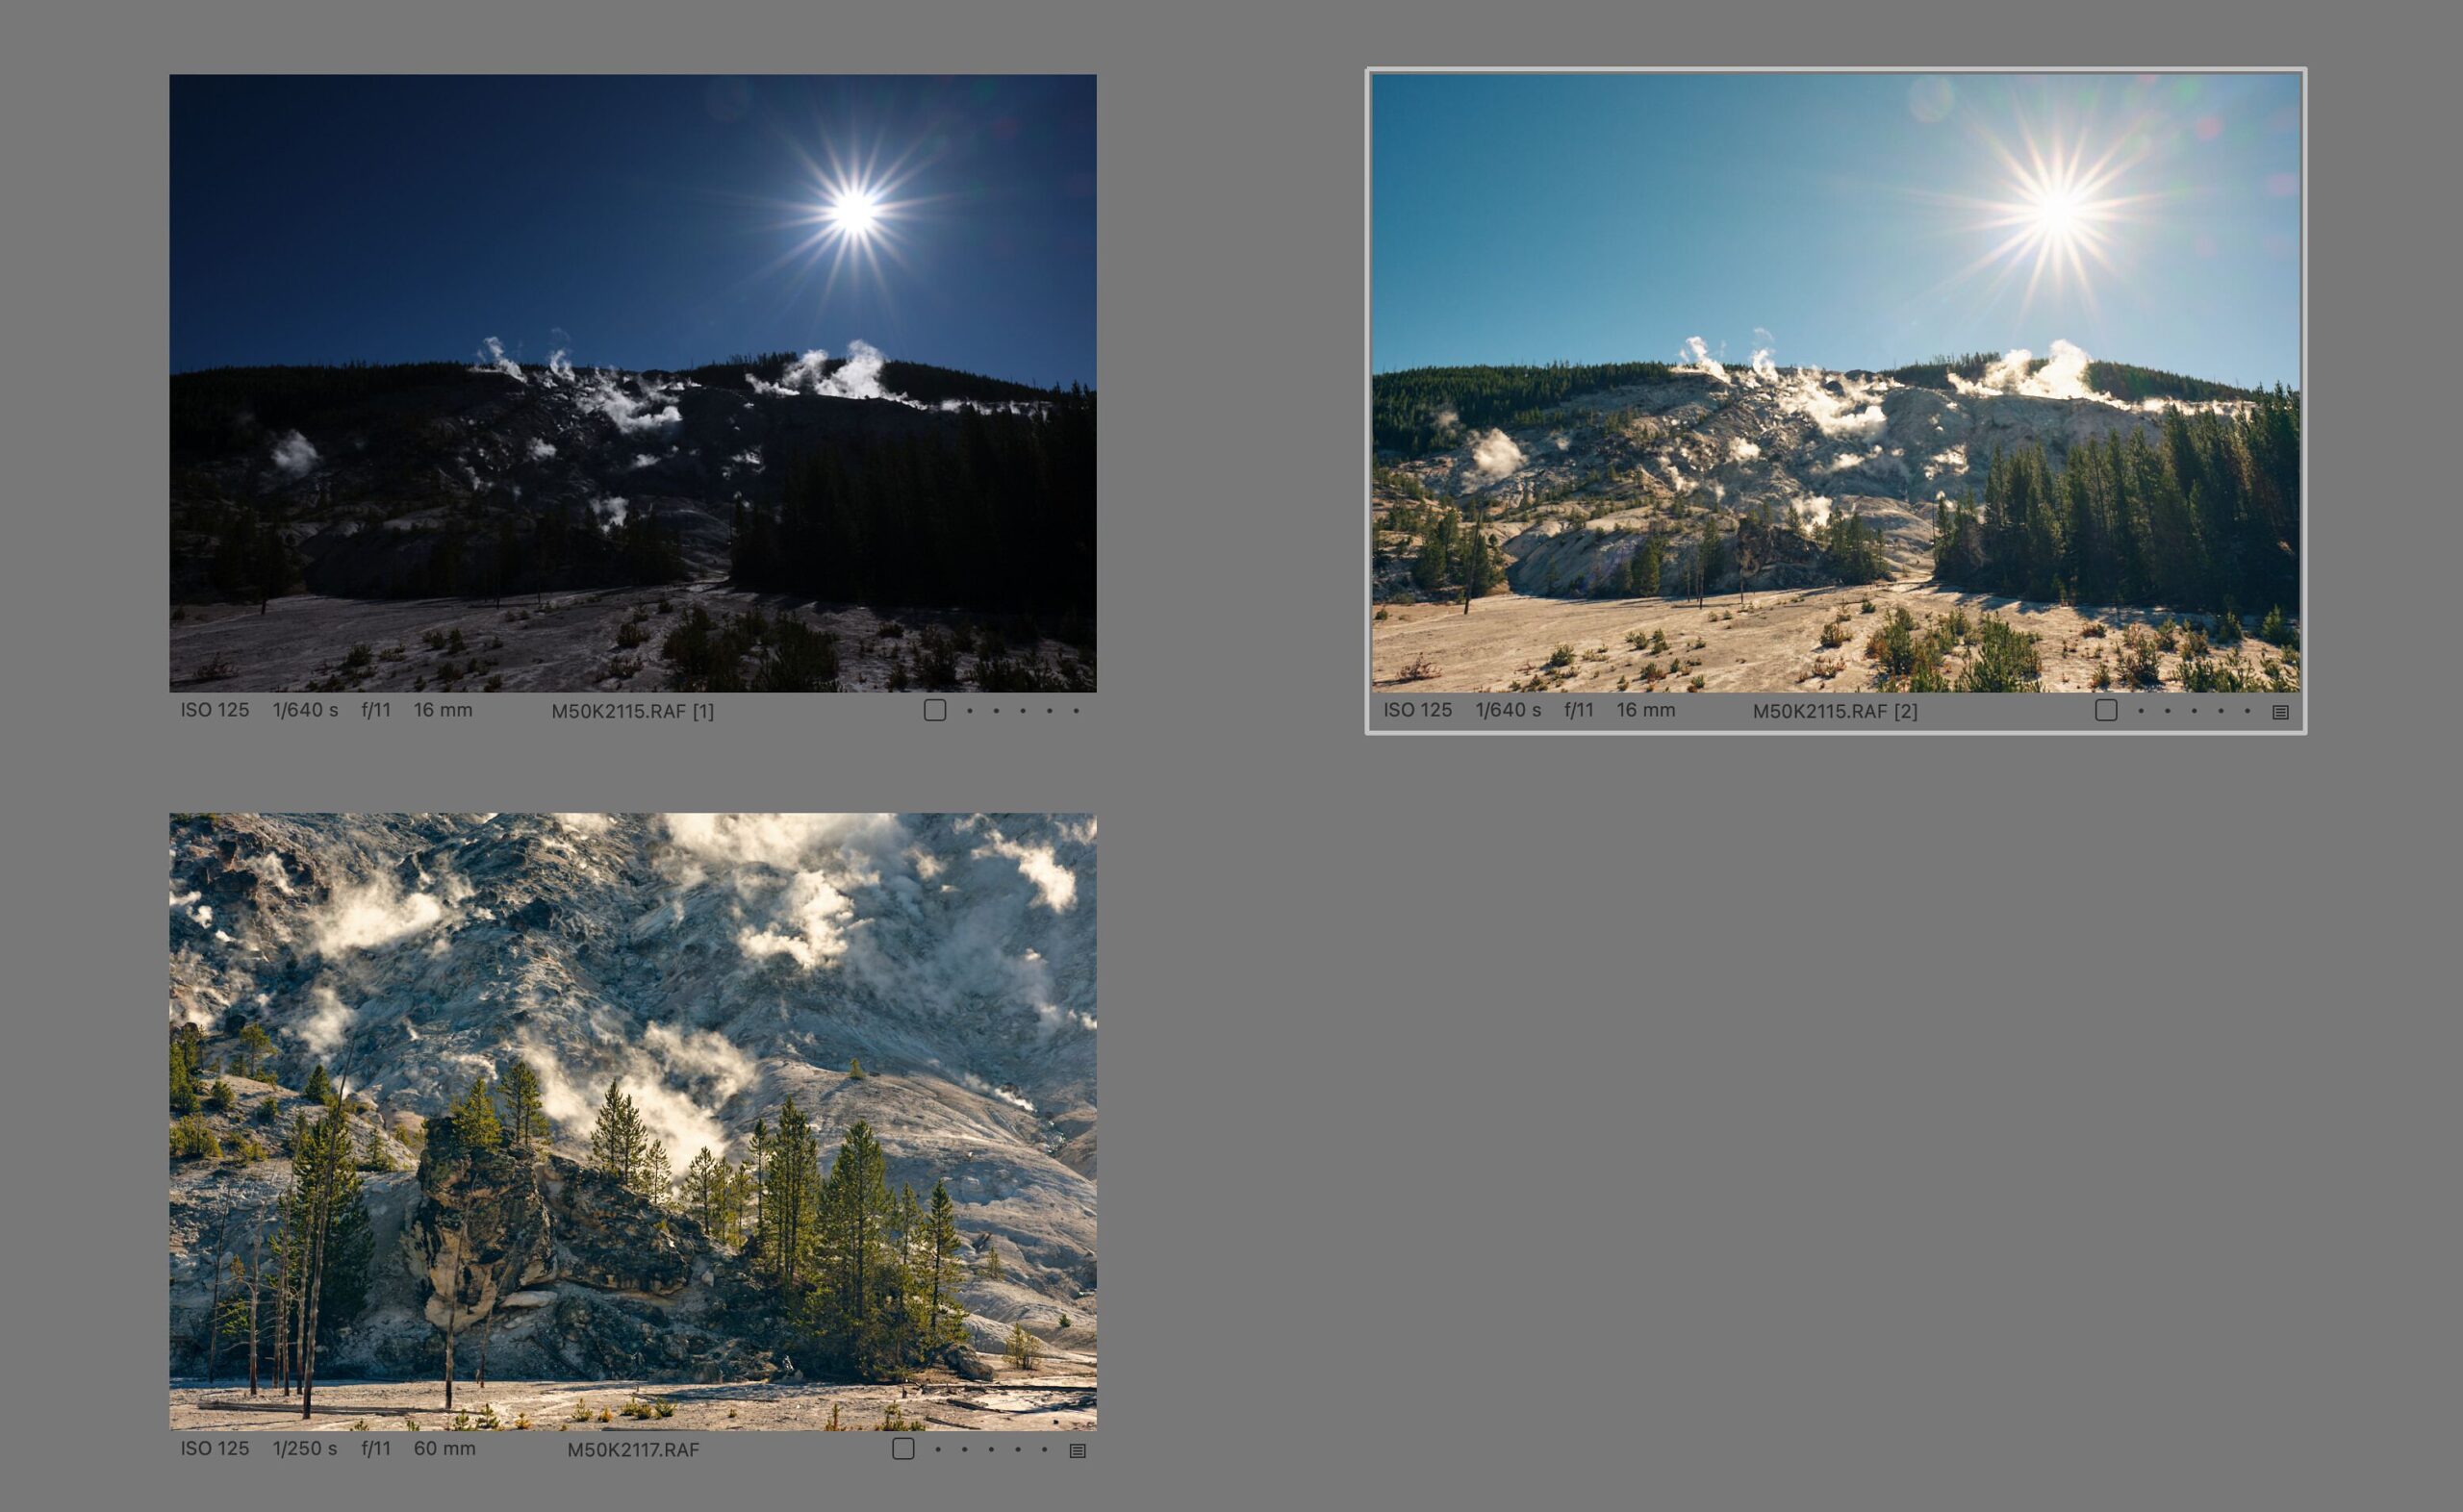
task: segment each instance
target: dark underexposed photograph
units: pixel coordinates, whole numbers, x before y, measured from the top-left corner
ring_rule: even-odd
[[[168,1374],[169,1425],[180,1430],[1061,1430],[1097,1425],[1097,819],[1084,814],[189,815],[169,820]]]
[[[1372,77],[1371,388],[1367,467],[1370,676],[1377,691],[1549,693],[2291,692],[2302,686],[2302,77],[2296,73],[1396,73]]]
[[[1092,77],[183,76],[169,84],[169,685],[176,690],[318,693],[1090,691],[1096,663],[1096,83]]]

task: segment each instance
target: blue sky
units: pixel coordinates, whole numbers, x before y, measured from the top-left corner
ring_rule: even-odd
[[[2298,75],[1378,75],[1373,82],[1373,365],[1378,371],[1436,364],[1672,359],[1692,336],[1735,363],[1766,345],[1781,365],[1881,367],[1957,351],[2045,350],[2065,339],[2095,356],[2247,385],[2299,382],[2299,89]]]
[[[1035,383],[1096,382],[1096,89],[1093,78],[503,77],[174,78],[170,96],[171,370],[226,365],[466,358],[492,336],[530,363],[562,346],[582,365],[681,367],[738,353],[872,343],[891,356]],[[893,184],[871,259],[851,258],[831,284],[829,248],[803,255],[832,160]]]

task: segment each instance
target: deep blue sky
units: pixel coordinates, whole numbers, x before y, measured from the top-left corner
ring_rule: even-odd
[[[2298,76],[1378,75],[1373,82],[1373,363],[1377,370],[1439,364],[1669,359],[1694,335],[1737,363],[1767,344],[1779,363],[1879,368],[1943,353],[2025,347],[2040,355],[2061,338],[2097,356],[2247,385],[2299,382],[2299,104]],[[1957,276],[2019,227],[1986,228],[1993,213],[1954,200],[2029,203],[1991,145],[1999,141],[2024,161],[2027,139],[2129,165],[2087,199],[2113,265],[2023,295],[2033,254],[1996,293],[1991,272]]]
[[[564,345],[582,365],[682,367],[736,353],[873,343],[890,356],[1037,383],[1096,382],[1096,89],[1093,78],[503,77],[176,78],[171,81],[170,363],[173,371],[226,365],[469,358],[490,335],[529,363]],[[851,264],[825,299],[827,266],[789,256],[817,228],[785,224],[823,197],[808,164],[826,164],[838,159],[914,170],[889,198],[912,206],[894,222],[901,261],[883,255],[876,277]]]

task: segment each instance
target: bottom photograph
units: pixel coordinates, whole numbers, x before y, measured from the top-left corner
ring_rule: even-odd
[[[169,823],[168,1424],[180,1430],[1080,1430],[1098,1423],[1096,819],[1086,815],[185,815]]]

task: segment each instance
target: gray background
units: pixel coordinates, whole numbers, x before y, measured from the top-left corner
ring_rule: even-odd
[[[10,734],[10,1499],[20,1505],[250,1505],[303,1493],[382,1506],[589,1497],[609,1507],[718,1497],[786,1505],[1623,1504],[1691,1509],[2451,1505],[2455,1412],[2451,931],[2450,658],[2453,53],[2395,6],[2171,8],[2076,0],[2018,20],[2002,8],[1409,6],[502,6],[453,1],[344,18],[332,6],[90,7],[11,21],[6,51]],[[2311,424],[2315,734],[2301,741],[1380,741],[1358,734],[1359,70],[1382,63],[2121,63],[2311,65]],[[349,68],[1097,70],[1103,77],[1105,511],[1103,701],[1080,719],[966,736],[868,699],[825,700],[721,729],[194,730],[167,718],[158,560],[162,454],[165,74],[175,69]],[[1107,1412],[1092,1459],[1043,1473],[890,1463],[876,1438],[718,1443],[693,1466],[575,1465],[486,1443],[481,1462],[338,1469],[182,1462],[161,1424],[159,1041],[163,813],[181,808],[1093,808],[1111,846],[1105,935]]]

